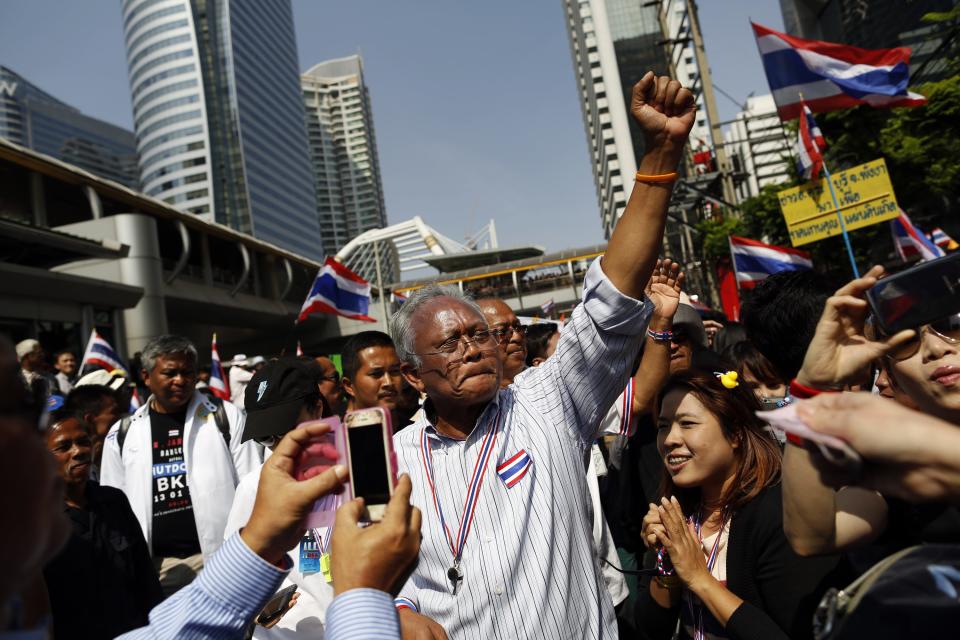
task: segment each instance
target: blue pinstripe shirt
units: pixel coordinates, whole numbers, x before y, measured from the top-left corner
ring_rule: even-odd
[[[652,306],[619,293],[594,261],[584,282],[584,299],[561,334],[556,353],[540,367],[527,370],[489,404],[471,435],[463,442],[440,435],[426,417],[395,435],[398,467],[413,478],[412,502],[424,513],[419,564],[400,596],[444,627],[451,639],[576,638],[616,638],[617,632],[614,608],[605,588],[592,541],[585,476],[586,453],[599,431],[601,419],[627,383],[630,367],[638,351]],[[463,579],[454,595],[447,574],[453,558],[433,503],[420,450],[421,434],[426,430],[433,458],[437,497],[454,536],[482,439],[500,409],[504,418],[483,484],[461,563]],[[496,467],[522,450],[532,458],[532,469],[510,488],[496,473]]]
[[[128,640],[167,639],[191,639],[222,640],[242,638],[244,629],[275,592],[289,570],[281,570],[265,561],[246,546],[239,534],[235,534],[226,541],[210,559],[195,580],[151,611],[149,625],[119,637]],[[353,589],[338,596],[327,610],[325,639],[330,640],[400,639],[399,622],[389,594],[371,589]]]

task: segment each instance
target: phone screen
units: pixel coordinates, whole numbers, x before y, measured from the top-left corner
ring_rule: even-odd
[[[364,498],[367,505],[389,503],[390,492],[383,432],[383,425],[378,423],[361,426],[352,426],[347,429],[349,442],[353,484],[355,496]]]

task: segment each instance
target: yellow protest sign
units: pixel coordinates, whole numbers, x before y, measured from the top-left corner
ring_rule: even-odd
[[[898,217],[899,211],[884,159],[879,159],[833,174],[831,177],[847,230],[851,231]],[[777,193],[793,246],[798,246],[841,234],[842,230],[826,179],[822,178],[818,181],[786,189]]]

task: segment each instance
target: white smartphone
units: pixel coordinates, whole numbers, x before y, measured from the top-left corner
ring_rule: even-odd
[[[353,496],[363,498],[365,503],[365,519],[374,522],[381,521],[387,505],[395,489],[396,482],[395,461],[392,445],[392,431],[390,414],[381,407],[349,411],[344,418],[346,436],[348,465]]]

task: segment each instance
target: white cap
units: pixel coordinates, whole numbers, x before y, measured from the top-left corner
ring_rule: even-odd
[[[99,385],[106,386],[116,391],[123,387],[127,381],[126,375],[122,370],[116,369],[112,371],[108,371],[104,369],[99,369],[85,375],[76,382],[75,387],[90,385]]]
[[[18,360],[21,360],[36,349],[40,347],[39,341],[35,339],[26,339],[16,344],[15,348]]]
[[[246,355],[241,353],[234,355],[232,359],[224,363],[223,362],[224,366],[246,366],[248,359]]]

